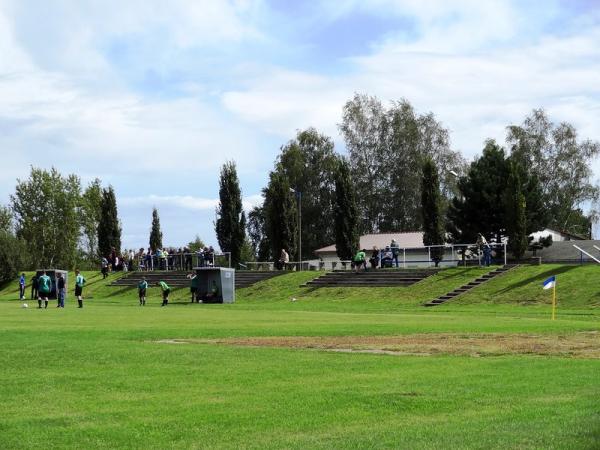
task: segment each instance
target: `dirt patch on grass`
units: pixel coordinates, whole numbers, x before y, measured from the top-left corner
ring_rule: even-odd
[[[600,358],[600,332],[581,332],[572,334],[550,335],[516,334],[456,334],[444,333],[391,336],[351,336],[329,337],[256,337],[213,339],[166,339],[154,342],[173,344],[195,343],[258,347],[270,347],[320,350],[349,353],[368,353],[394,355],[416,355],[425,356],[442,355],[483,356],[506,355],[527,355],[556,356],[582,358]]]

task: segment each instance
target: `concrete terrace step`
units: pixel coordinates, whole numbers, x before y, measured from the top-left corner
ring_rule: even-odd
[[[493,270],[486,274],[448,293],[430,301],[424,304],[424,306],[429,307],[440,305],[482,284],[518,266],[515,264],[510,264]]]
[[[364,272],[355,273],[351,271],[337,271],[329,272],[311,281],[307,282],[304,286],[320,287],[381,287],[408,286],[417,282],[437,272],[435,269],[429,270],[394,269],[390,270],[371,270]]]

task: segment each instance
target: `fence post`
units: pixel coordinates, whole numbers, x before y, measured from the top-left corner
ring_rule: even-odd
[[[430,246],[426,247],[428,248],[428,267],[431,267],[431,248]]]
[[[406,269],[406,248],[403,248],[403,268]]]

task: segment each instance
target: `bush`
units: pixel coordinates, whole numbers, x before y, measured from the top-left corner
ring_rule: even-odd
[[[18,239],[8,232],[4,231],[0,231],[0,285],[13,280],[17,277],[19,270],[22,270],[27,264],[27,253],[26,248],[22,241]]]

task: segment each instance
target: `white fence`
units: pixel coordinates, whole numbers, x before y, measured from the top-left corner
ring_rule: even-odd
[[[476,244],[447,244],[430,246],[397,248],[397,257],[392,260],[392,266],[405,268],[414,266],[429,267],[436,265],[432,258],[432,249],[444,248],[444,254],[439,266],[455,266],[463,263],[467,265],[477,261],[478,265],[484,265],[484,250]],[[352,262],[336,259],[329,260],[317,260],[291,261],[285,264],[285,270],[323,270],[350,269]],[[506,264],[507,260],[506,243],[488,243],[492,253],[492,262]],[[275,261],[261,261],[243,263],[248,270],[275,270]],[[381,262],[384,251],[379,250],[379,261]]]

